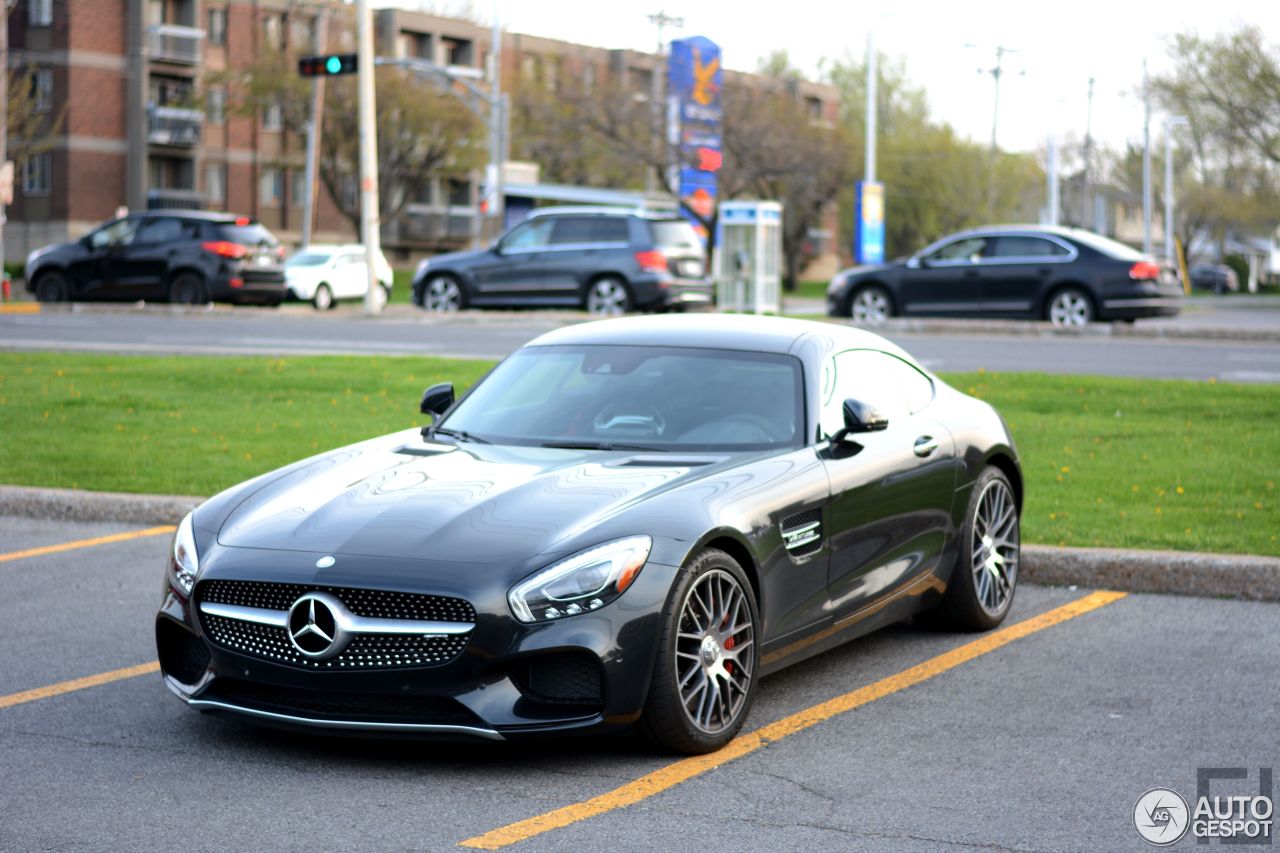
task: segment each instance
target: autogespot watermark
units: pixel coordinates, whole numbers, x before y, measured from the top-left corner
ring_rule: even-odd
[[[1154,788],[1143,794],[1134,805],[1133,826],[1144,840],[1155,846],[1171,846],[1190,834],[1202,846],[1216,841],[1221,844],[1268,846],[1273,845],[1274,799],[1272,767],[1257,768],[1257,789],[1253,794],[1253,776],[1247,767],[1215,767],[1197,769],[1196,797],[1194,808],[1176,791],[1170,788]]]

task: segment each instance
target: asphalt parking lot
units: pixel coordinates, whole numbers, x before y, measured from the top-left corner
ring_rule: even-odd
[[[0,517],[0,849],[442,849],[484,845],[536,850],[631,849],[1139,849],[1130,814],[1138,795],[1158,785],[1193,793],[1198,766],[1273,766],[1279,758],[1280,688],[1274,676],[1280,645],[1280,605],[1029,587],[1021,588],[1005,634],[959,635],[896,626],[766,679],[743,736],[715,758],[682,761],[626,739],[558,740],[534,744],[411,743],[308,737],[190,712],[166,692],[153,670],[152,617],[161,589],[167,534],[160,529]],[[104,537],[114,540],[49,552],[42,549]]]

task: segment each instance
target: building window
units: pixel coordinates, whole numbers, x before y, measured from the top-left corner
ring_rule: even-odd
[[[470,181],[463,179],[448,179],[447,186],[448,205],[458,207],[469,207],[471,204],[471,186]]]
[[[34,27],[51,26],[53,14],[53,0],[28,0],[28,25]]]
[[[264,47],[268,49],[280,49],[284,47],[283,40],[283,34],[282,17],[277,14],[266,14],[263,18],[263,27]]]
[[[471,41],[462,39],[443,38],[442,42],[445,53],[445,64],[450,65],[470,66],[473,62],[473,45]]]
[[[25,161],[23,172],[23,190],[25,196],[41,196],[48,195],[51,190],[51,181],[52,161],[51,154],[47,152],[28,156]]]
[[[278,103],[273,103],[266,106],[264,109],[262,121],[263,129],[267,131],[278,131],[282,129],[283,123],[282,106]]]
[[[226,197],[226,182],[227,168],[225,164],[210,163],[205,165],[205,194],[209,201],[221,204],[225,203]]]
[[[36,68],[31,75],[31,92],[33,108],[36,112],[47,112],[52,109],[53,93],[53,76],[52,69],[46,68]]]
[[[227,12],[225,8],[209,8],[207,18],[207,42],[211,45],[226,45]]]
[[[315,42],[316,27],[314,18],[295,16],[291,16],[289,24],[290,40],[295,50],[310,51]]]
[[[264,168],[260,175],[260,202],[267,206],[280,206],[283,199],[284,187],[284,172],[277,168]]]
[[[305,196],[306,180],[305,170],[292,170],[290,173],[290,193],[289,206],[293,208],[302,208]]]
[[[205,106],[206,120],[212,124],[222,124],[225,120],[226,88],[222,86],[213,86],[206,92]]]

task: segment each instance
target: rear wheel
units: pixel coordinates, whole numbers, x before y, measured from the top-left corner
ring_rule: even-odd
[[[1002,471],[988,466],[975,483],[961,535],[957,562],[941,608],[942,621],[954,628],[973,631],[990,629],[1000,624],[1007,614],[1015,593],[1020,557],[1020,515],[1012,487]]]
[[[1088,295],[1081,289],[1074,287],[1067,287],[1055,293],[1050,300],[1046,309],[1046,318],[1055,326],[1063,328],[1081,328],[1088,325],[1094,318],[1093,304]]]
[[[607,276],[594,282],[589,286],[585,301],[585,308],[589,313],[599,316],[617,316],[630,311],[633,306],[630,292],[625,282],[615,276]]]
[[[725,552],[709,548],[696,556],[682,569],[662,616],[662,629],[649,697],[642,718],[643,729],[650,739],[666,749],[691,754],[709,753],[728,743],[740,730],[749,712],[758,679],[759,658],[755,628],[760,619],[749,581],[739,564]]]
[[[44,303],[65,302],[71,297],[68,282],[64,275],[57,271],[49,271],[40,275],[35,284],[35,294],[38,301]]]
[[[202,278],[194,273],[185,272],[178,275],[171,283],[168,294],[169,303],[192,305],[204,304],[208,302],[207,288]]]
[[[315,309],[323,311],[328,310],[334,307],[334,301],[331,290],[327,284],[321,283],[317,287],[312,299],[312,303]]]
[[[851,302],[850,316],[856,322],[875,325],[883,322],[893,315],[893,305],[891,296],[884,287],[877,285],[869,285],[859,289],[854,295]]]

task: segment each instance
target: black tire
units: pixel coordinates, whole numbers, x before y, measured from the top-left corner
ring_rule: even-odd
[[[70,297],[70,291],[69,284],[66,278],[60,271],[51,270],[41,274],[35,283],[35,296],[38,301],[44,303],[55,303],[68,301]]]
[[[750,710],[759,679],[758,610],[752,587],[741,566],[728,554],[717,549],[706,549],[693,557],[679,573],[661,617],[661,632],[648,699],[641,720],[641,732],[653,743],[666,750],[688,754],[701,754],[715,751],[730,741],[740,730]],[[710,607],[718,616],[708,618],[704,629],[688,613],[703,613],[690,596],[716,591],[728,605],[724,621],[719,621],[719,606],[713,601]],[[692,691],[689,701],[698,706],[691,712],[681,694],[682,666],[684,676],[693,676],[686,689]],[[683,654],[677,658],[680,642],[699,651],[692,663]],[[712,702],[723,682],[728,699],[719,705]],[[705,726],[693,718],[706,708]],[[748,621],[743,628],[742,608],[746,606]],[[701,641],[688,639],[690,633],[704,636]]]
[[[618,276],[608,275],[596,279],[588,284],[582,298],[583,309],[596,316],[618,316],[631,312],[635,307],[633,294],[627,282]]]
[[[207,287],[204,281],[199,275],[189,272],[182,272],[171,282],[168,292],[168,301],[173,304],[200,305],[206,304],[209,300]]]
[[[333,297],[331,288],[325,283],[321,283],[317,287],[313,295],[312,302],[314,308],[321,311],[334,309],[336,306],[336,302]]]
[[[989,630],[1003,622],[1015,596],[1020,555],[1020,513],[1013,488],[1005,474],[996,467],[986,467],[975,482],[960,533],[956,563],[937,617],[925,616],[920,620],[926,624],[941,622],[951,628],[969,631]],[[985,530],[979,514],[992,506],[984,506],[984,500],[993,500],[1001,492],[1012,514],[1012,525],[993,524],[996,533],[1009,539],[1011,547],[997,546],[988,539],[993,531]],[[1003,582],[1008,592],[993,606],[991,593],[1000,591]],[[996,509],[997,517],[1003,517],[1005,510]],[[978,579],[980,574],[984,575],[985,584]]]

